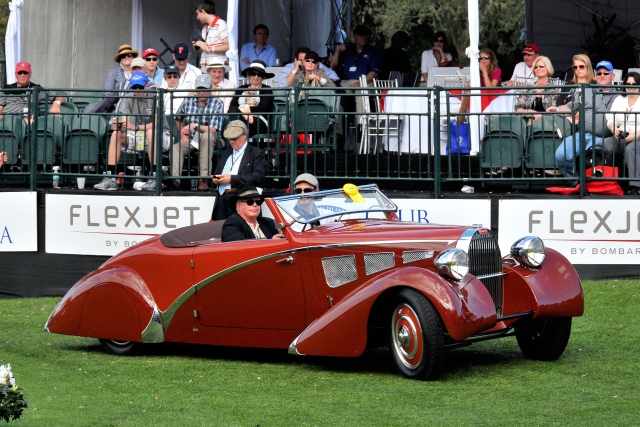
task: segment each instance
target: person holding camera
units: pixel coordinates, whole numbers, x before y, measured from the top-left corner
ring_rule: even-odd
[[[201,35],[201,39],[192,41],[193,47],[202,51],[200,59],[200,67],[204,67],[214,58],[219,58],[223,63],[227,63],[226,53],[229,49],[227,30],[227,23],[215,14],[215,5],[213,1],[202,1],[196,5],[196,17],[200,23],[204,24]]]
[[[307,53],[312,51],[307,47],[301,46],[296,49],[294,62],[285,65],[281,71],[278,81],[278,87],[289,87],[287,80],[290,74],[297,74],[299,70],[303,69],[304,61]],[[334,83],[339,82],[340,78],[332,69],[326,66],[321,62],[319,62],[319,68],[321,68]]]
[[[629,72],[625,81],[625,93],[617,97],[613,102],[610,111],[607,115],[607,126],[614,136],[604,140],[605,155],[624,155],[625,162],[628,170],[629,176],[640,179],[640,148],[638,144],[640,140],[640,121],[638,117],[640,110],[640,74],[636,72]],[[640,180],[636,181],[630,181],[630,188],[626,194],[640,195]]]

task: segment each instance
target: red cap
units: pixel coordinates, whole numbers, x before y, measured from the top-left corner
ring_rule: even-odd
[[[16,65],[16,72],[25,71],[29,73],[31,73],[31,64],[27,62],[18,62]]]
[[[153,48],[149,48],[145,50],[144,50],[142,54],[142,58],[147,58],[145,57],[151,54],[155,54],[154,55],[158,56],[158,55],[157,51]]]
[[[528,53],[530,54],[535,53],[539,53],[539,49],[537,45],[533,43],[528,43],[530,44],[526,44],[522,52],[523,53]]]

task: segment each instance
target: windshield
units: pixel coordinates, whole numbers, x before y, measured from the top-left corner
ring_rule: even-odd
[[[384,212],[397,212],[397,206],[387,198],[374,184],[359,186],[347,184],[341,189],[330,190],[279,197],[274,199],[280,209],[297,222],[304,224],[312,223],[326,218],[361,213]]]

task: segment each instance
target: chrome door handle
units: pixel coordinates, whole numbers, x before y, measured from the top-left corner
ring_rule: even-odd
[[[294,260],[292,256],[288,256],[287,258],[284,258],[276,261],[276,263],[280,264],[281,263],[286,262],[290,264],[293,264]]]

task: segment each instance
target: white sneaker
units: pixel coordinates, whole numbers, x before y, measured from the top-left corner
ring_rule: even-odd
[[[118,190],[118,186],[116,178],[105,177],[101,182],[93,186],[94,191],[95,190],[100,190],[111,191]]]
[[[141,190],[146,191],[155,191],[156,189],[156,182],[155,178],[151,179],[148,179],[146,183],[141,186]]]

